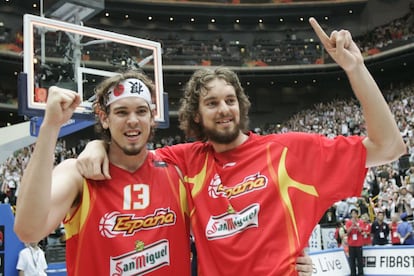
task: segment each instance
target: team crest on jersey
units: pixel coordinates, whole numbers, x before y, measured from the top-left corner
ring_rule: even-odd
[[[257,203],[251,205],[239,212],[231,213],[227,212],[223,214],[216,216],[211,216],[207,224],[206,229],[206,236],[208,240],[220,239],[232,236],[249,228],[254,227],[258,227],[258,218],[260,209],[260,205]]]
[[[140,251],[144,250],[145,246],[144,242],[141,240],[139,240],[135,242],[135,249],[136,251]]]
[[[121,276],[144,275],[151,272],[156,270],[162,267],[170,264],[170,254],[169,243],[167,239],[162,239],[152,244],[146,245],[139,243],[140,250],[135,250],[131,251],[119,256],[115,256],[110,258],[110,275],[115,276]]]
[[[268,183],[268,180],[266,176],[261,174],[258,171],[258,173],[245,177],[243,181],[237,184],[232,187],[228,187],[223,185],[219,175],[215,174],[208,187],[209,195],[213,198],[225,197],[230,199],[231,198],[237,197],[266,187]]]
[[[128,236],[134,235],[137,232],[143,230],[148,230],[160,227],[175,225],[176,219],[176,215],[174,211],[170,210],[170,208],[162,208],[154,210],[154,213],[148,215],[144,217],[138,217],[133,214],[129,214],[121,213],[116,211],[109,213],[107,213],[101,217],[99,224],[99,230],[102,236],[109,238],[113,238],[119,235]]]

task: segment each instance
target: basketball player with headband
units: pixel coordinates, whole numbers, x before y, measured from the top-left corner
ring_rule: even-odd
[[[33,154],[22,178],[16,213],[15,231],[22,241],[28,242],[40,240],[54,230],[63,219],[66,235],[66,262],[68,275],[190,275],[190,263],[189,226],[185,190],[175,167],[160,160],[146,148],[148,141],[152,136],[155,125],[153,113],[154,107],[152,100],[154,89],[152,81],[142,73],[128,72],[105,80],[97,88],[94,107],[98,121],[97,125],[108,145],[109,165],[112,179],[100,181],[84,179],[77,170],[75,159],[66,159],[54,168],[54,151],[60,128],[69,119],[80,102],[79,95],[72,91],[55,87],[49,88],[45,115]]]

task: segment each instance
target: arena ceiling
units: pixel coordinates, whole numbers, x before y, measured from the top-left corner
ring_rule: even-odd
[[[147,24],[149,15],[156,21],[171,21],[171,17],[177,25],[188,23],[193,17],[197,23],[207,22],[214,18],[227,24],[231,23],[238,18],[244,22],[248,22],[255,25],[260,18],[273,18],[277,15],[285,20],[294,20],[311,15],[320,17],[347,14],[351,9],[355,15],[360,13],[369,0],[300,1],[296,3],[286,4],[262,3],[267,1],[256,1],[252,4],[241,1],[239,5],[216,3],[220,1],[166,1],[160,0],[154,1],[138,0],[105,0],[105,9],[89,20],[92,24],[109,16],[116,19],[125,19],[126,14],[135,23]],[[248,82],[272,82],[276,79],[287,84],[296,83],[298,79],[311,84],[320,83],[328,80],[343,79],[345,74],[337,65],[324,65],[307,66],[295,65],[280,66],[268,68],[234,68],[240,75],[242,80]],[[366,62],[374,76],[382,80],[411,77],[400,72],[412,72],[414,67],[414,46],[409,46],[405,48],[370,57]],[[175,83],[179,85],[186,81],[197,67],[191,66],[165,66],[164,71],[164,79],[166,83]],[[29,13],[35,13],[39,11],[38,1],[16,0],[8,0],[6,4],[12,12]],[[15,56],[1,57],[2,62],[6,61],[10,66],[1,66],[0,72],[7,71],[19,72],[20,62]],[[7,6],[3,6],[2,10],[7,10]]]

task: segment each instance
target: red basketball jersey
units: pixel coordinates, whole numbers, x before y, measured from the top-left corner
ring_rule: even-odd
[[[191,223],[195,238],[198,257],[199,275],[297,275],[295,268],[296,259],[308,242],[311,232],[327,209],[339,200],[351,196],[360,195],[366,172],[365,164],[366,152],[360,137],[339,137],[331,139],[318,135],[291,133],[280,135],[259,136],[251,132],[247,141],[235,149],[221,153],[216,153],[210,144],[198,142],[163,148],[156,152],[165,159],[175,164],[183,171],[191,196],[190,203]]]
[[[155,160],[153,154],[149,153],[148,157],[143,165],[133,174],[111,164],[110,168],[111,180],[101,181],[86,180],[84,183],[82,199],[79,207],[75,214],[64,221],[67,238],[66,247],[67,270],[69,275],[108,275],[112,276],[123,275],[190,275],[190,253],[187,205],[185,190],[174,166]]]

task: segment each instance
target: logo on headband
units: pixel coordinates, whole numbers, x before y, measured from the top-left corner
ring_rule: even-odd
[[[108,99],[107,106],[116,101],[123,98],[130,97],[138,97],[144,99],[151,107],[152,103],[151,98],[151,94],[148,88],[142,81],[138,79],[133,79],[132,78],[124,80],[115,86],[110,88],[108,92]]]
[[[118,84],[118,85],[114,87],[113,92],[114,96],[117,97],[121,95],[124,91],[125,88],[124,87],[122,84]]]

